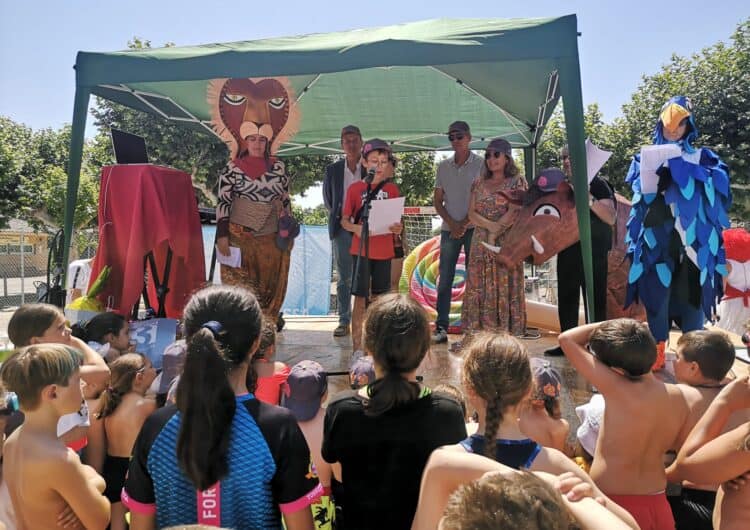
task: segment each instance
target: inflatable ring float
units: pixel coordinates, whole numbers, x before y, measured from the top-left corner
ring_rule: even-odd
[[[437,317],[437,289],[439,274],[440,242],[439,235],[423,242],[413,249],[403,261],[402,272],[399,283],[399,293],[407,294],[421,305],[427,312],[431,321],[435,321]],[[461,322],[462,300],[464,295],[466,274],[464,254],[462,250],[458,259],[452,286],[448,333],[461,333]]]

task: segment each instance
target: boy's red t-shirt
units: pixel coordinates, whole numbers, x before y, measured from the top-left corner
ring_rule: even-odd
[[[362,207],[368,192],[368,185],[363,179],[355,182],[348,188],[345,201],[342,207],[342,217],[353,219]],[[395,258],[393,235],[389,233],[378,235],[370,235],[369,240],[369,259],[386,260]],[[398,186],[391,181],[389,181],[382,187],[372,200],[380,200],[398,198],[400,194]],[[360,238],[355,234],[353,234],[350,250],[350,254],[357,255],[359,250],[360,242]],[[365,255],[364,248],[361,256]]]

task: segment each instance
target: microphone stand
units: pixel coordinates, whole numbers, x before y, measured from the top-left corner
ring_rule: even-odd
[[[365,261],[364,272],[366,279],[366,286],[365,305],[369,304],[370,292],[370,275],[369,252],[369,214],[371,199],[370,190],[371,192],[372,181],[366,177],[367,185],[367,191],[361,212],[361,216],[362,226],[358,252],[354,273],[354,282],[359,282],[359,275],[362,271],[362,251],[364,245],[364,257]]]

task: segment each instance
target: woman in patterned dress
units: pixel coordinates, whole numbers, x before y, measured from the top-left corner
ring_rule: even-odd
[[[278,317],[286,292],[293,237],[277,238],[279,234],[279,217],[285,212],[290,213],[289,185],[290,181],[282,161],[270,156],[268,139],[261,134],[253,134],[246,137],[247,151],[228,163],[219,175],[219,198],[216,210],[217,226],[217,250],[226,257],[230,255],[229,245],[240,248],[241,264],[236,268],[221,264],[221,283],[246,287],[255,294],[265,315],[275,322]]]
[[[480,175],[472,185],[468,218],[475,227],[468,266],[462,313],[462,325],[465,333],[469,335],[477,331],[506,331],[521,337],[525,332],[526,322],[523,262],[508,268],[496,260],[497,254],[486,245],[501,246],[505,235],[518,216],[526,190],[526,182],[513,161],[510,143],[503,139],[493,139],[487,147],[484,165]]]

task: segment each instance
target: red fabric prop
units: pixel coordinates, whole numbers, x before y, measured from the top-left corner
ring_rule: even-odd
[[[159,279],[163,281],[167,250],[170,246],[173,253],[165,305],[167,318],[180,318],[184,306],[192,292],[205,284],[206,280],[202,233],[196,200],[190,176],[178,170],[145,164],[106,166],[102,168],[98,216],[99,226],[99,246],[93,262],[91,278],[95,279],[106,264],[112,267],[110,277],[99,298],[106,306],[108,297],[112,296],[112,310],[123,315],[129,315],[143,289],[144,255],[153,250]],[[155,311],[158,306],[154,283],[149,281],[149,300]]]

